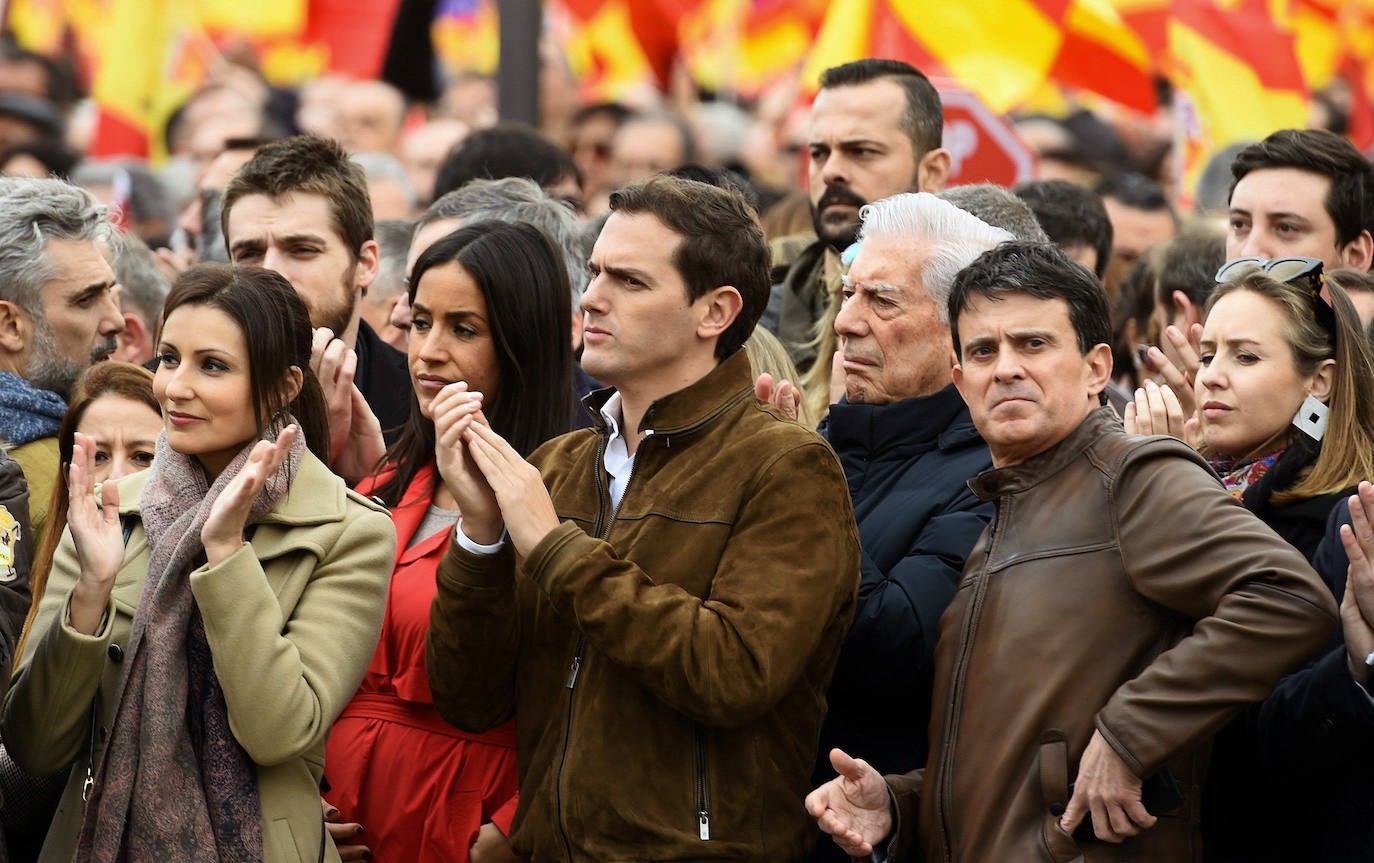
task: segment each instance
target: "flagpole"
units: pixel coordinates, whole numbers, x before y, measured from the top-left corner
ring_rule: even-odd
[[[539,46],[541,26],[541,0],[499,0],[499,29],[498,106],[502,121],[518,121],[537,128],[539,124],[538,84],[540,60]]]

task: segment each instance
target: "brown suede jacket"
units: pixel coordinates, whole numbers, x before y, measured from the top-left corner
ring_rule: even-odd
[[[1197,455],[1177,439],[1127,436],[1111,408],[1102,408],[1052,449],[1017,465],[982,473],[969,484],[981,498],[996,501],[996,516],[968,559],[957,595],[941,621],[931,727],[931,755],[925,772],[887,778],[897,804],[898,828],[892,858],[937,861],[1187,861],[1200,859],[1197,813],[1209,739],[1244,703],[1263,700],[1280,678],[1324,647],[1337,618],[1331,594],[1301,556],[1225,492]],[[1148,810],[1152,788],[1179,792],[1167,806],[1155,803],[1156,826],[1119,845],[1071,837],[1058,826],[1077,765],[1095,729],[1145,784]]]
[[[859,547],[847,487],[838,460],[823,439],[755,399],[748,359],[741,350],[691,386],[655,402],[648,410],[631,477],[618,510],[613,510],[601,461],[608,433],[603,424],[553,440],[534,454],[562,521],[517,568],[509,543],[497,555],[474,555],[453,543],[440,566],[426,653],[435,706],[448,721],[469,732],[483,731],[516,716],[521,799],[510,839],[517,853],[543,860],[800,860],[813,836],[803,808],[829,680],[852,615],[859,570]],[[588,398],[603,404],[609,390]]]

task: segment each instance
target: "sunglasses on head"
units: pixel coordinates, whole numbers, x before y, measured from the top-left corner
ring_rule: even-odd
[[[1336,329],[1335,311],[1322,293],[1325,283],[1322,260],[1308,257],[1291,257],[1268,259],[1257,257],[1242,257],[1227,262],[1220,267],[1215,276],[1216,284],[1235,282],[1258,271],[1276,280],[1293,286],[1303,288],[1318,323],[1328,332],[1334,336]]]

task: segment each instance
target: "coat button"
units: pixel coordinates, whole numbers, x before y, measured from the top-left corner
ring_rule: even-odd
[[[111,643],[108,648],[108,657],[115,662],[122,662],[124,656],[124,652],[121,646],[116,643]]]

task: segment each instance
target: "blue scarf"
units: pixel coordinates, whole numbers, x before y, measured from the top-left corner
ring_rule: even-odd
[[[7,447],[16,447],[43,438],[57,436],[67,409],[66,401],[57,393],[37,388],[24,378],[8,372],[0,372],[0,439]]]

